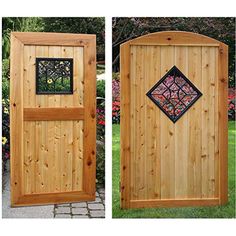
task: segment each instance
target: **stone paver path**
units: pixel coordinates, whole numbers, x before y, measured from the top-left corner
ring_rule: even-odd
[[[42,206],[36,206],[22,207],[10,208],[10,187],[9,166],[9,162],[7,166],[8,171],[5,174],[3,178],[5,181],[5,188],[2,195],[2,217],[5,218],[105,218],[105,192],[103,188],[98,188],[96,193],[96,197],[95,201],[89,202],[71,203],[65,204],[61,204]]]
[[[65,204],[54,205],[54,218],[105,218],[105,194],[104,189],[99,188],[96,193],[96,197],[95,201]]]

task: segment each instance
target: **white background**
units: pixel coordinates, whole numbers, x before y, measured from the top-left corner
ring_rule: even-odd
[[[164,235],[187,235],[196,236],[215,235],[235,235],[236,231],[236,221],[232,219],[111,219],[112,172],[111,170],[112,162],[112,136],[111,113],[111,80],[112,76],[111,55],[112,51],[111,40],[112,31],[111,26],[111,18],[121,16],[128,17],[134,16],[165,17],[170,16],[177,17],[187,16],[185,17],[195,16],[202,17],[206,16],[211,17],[235,17],[236,13],[236,7],[235,0],[211,0],[197,0],[193,1],[189,0],[162,1],[158,0],[133,1],[129,0],[83,0],[63,0],[17,0],[0,0],[0,17],[15,16],[44,16],[51,17],[55,16],[60,17],[90,17],[94,16],[101,17],[106,17],[106,219],[60,219],[42,220],[30,219],[0,219],[0,235],[4,236],[13,235],[29,235],[33,236],[44,235],[61,235],[65,236],[72,235],[105,235],[110,235],[114,236],[119,235],[135,236]]]

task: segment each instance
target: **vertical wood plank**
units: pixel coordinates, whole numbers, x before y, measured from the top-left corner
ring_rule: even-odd
[[[161,199],[167,199],[174,198],[175,194],[175,168],[174,164],[175,160],[175,150],[174,125],[172,121],[161,111],[161,130],[160,128],[161,136]],[[161,46],[161,76],[163,76],[173,67],[174,63],[174,46]]]
[[[142,185],[142,173],[144,172],[143,167],[143,163],[141,162],[142,158],[140,151],[141,151],[141,141],[142,143],[141,136],[141,125],[142,127],[141,118],[141,98],[140,94],[141,90],[141,82],[143,70],[143,57],[142,55],[143,51],[141,46],[137,46],[139,47],[136,47],[137,52],[136,55],[136,73],[135,84],[136,82],[135,97],[136,104],[134,108],[135,110],[135,127],[136,131],[134,135],[135,135],[135,142],[136,146],[135,155],[135,160],[136,166],[135,173],[136,191],[136,195],[137,199],[143,198],[140,195],[140,190],[142,191],[143,186]],[[130,78],[131,82],[133,78]],[[136,138],[139,137],[138,139]],[[131,159],[130,162],[132,161]]]
[[[130,161],[130,199],[132,199],[136,200],[137,198],[137,187],[136,174],[138,166],[138,163],[136,159],[136,149],[137,151],[136,144],[136,134],[135,136],[136,130],[136,111],[135,106],[136,108],[137,94],[136,89],[138,85],[137,86],[136,77],[136,72],[137,64],[136,59],[137,55],[137,51],[135,45],[130,48],[130,99],[130,109],[131,107],[130,114],[130,129],[131,127],[130,133],[131,131],[130,138],[130,156],[131,154],[132,158]]]
[[[24,175],[23,177],[24,187],[21,191],[25,194],[35,193],[35,136],[35,122],[24,122],[24,162],[23,169]],[[35,46],[25,46],[23,54],[24,59],[24,63],[23,67],[24,71],[23,77],[24,75],[24,87],[23,85],[24,91],[24,107],[35,107],[35,100],[31,98],[35,97],[35,82],[32,78],[36,77],[35,76]]]
[[[35,161],[36,159],[35,166],[35,188],[37,193],[41,193],[45,192],[50,191],[47,187],[47,183],[46,183],[45,179],[48,178],[47,173],[45,173],[45,169],[49,168],[48,167],[48,163],[46,155],[47,153],[47,122],[37,121],[35,123]],[[36,95],[35,90],[36,90],[35,85],[35,81],[31,78],[33,85],[35,94],[32,99],[34,98],[36,107],[47,107],[48,103],[48,95]],[[35,49],[35,57],[48,57],[49,55],[49,47],[45,46],[36,46]]]
[[[120,168],[121,178],[121,208],[129,208],[130,202],[130,187],[129,189],[130,183],[130,127],[130,44],[123,44],[120,48],[120,67],[121,75],[120,73],[121,79],[121,104],[120,111],[121,121],[120,125],[121,127],[120,134],[120,138],[121,142],[120,143],[121,147],[120,160],[121,161],[120,165],[121,169]]]
[[[146,147],[145,154],[146,168],[145,173],[146,177],[145,181],[146,191],[145,199],[151,199],[160,198],[160,141],[159,137],[160,133],[160,109],[156,107],[156,105],[145,95],[145,108],[146,112],[145,125],[145,135]],[[160,73],[160,47],[154,46],[149,46],[145,48],[146,52],[145,61],[145,94],[155,85],[157,81],[161,78]],[[139,169],[143,168],[141,165]]]
[[[35,95],[34,94],[35,100],[35,106],[40,108],[41,107],[47,107],[48,103],[47,104],[48,96],[49,95],[36,95],[36,84],[34,80],[32,78],[32,82],[34,82],[34,84],[32,84],[32,87],[34,91]],[[49,54],[49,47],[47,46],[35,46],[35,55],[36,59],[37,57],[39,58],[47,57],[49,56],[48,52]]]
[[[155,180],[154,187],[154,198],[159,199],[161,198],[161,134],[160,130],[161,120],[161,111],[153,104],[154,107],[153,112],[154,110],[154,115],[153,117],[154,121],[154,125],[152,131],[153,147],[153,151],[155,154],[154,176]],[[158,79],[161,78],[161,47],[159,46],[154,46],[153,58],[153,67],[154,69],[152,82],[151,80],[150,83],[155,84]]]
[[[84,101],[85,114],[84,125],[84,160],[83,185],[83,189],[90,195],[95,197],[95,181],[91,181],[91,179],[96,179],[96,36],[94,36],[84,48],[84,72],[85,70],[84,77],[84,97],[86,98]]]
[[[220,182],[219,175],[219,134],[219,100],[218,102],[219,96],[219,73],[218,69],[219,63],[219,48],[214,49],[216,50],[215,61],[216,59],[215,66],[215,98],[214,102],[215,106],[214,105],[215,112],[214,116],[215,120],[215,151],[214,149],[215,154],[214,158],[214,162],[215,174],[214,172],[215,178],[215,192],[214,194],[216,198],[219,198],[219,180]]]
[[[179,199],[188,197],[187,196],[188,173],[188,162],[189,154],[188,156],[189,148],[189,109],[175,124],[174,130],[175,144],[175,162],[171,164],[175,166],[175,198]],[[175,64],[188,79],[188,48],[183,46],[184,47],[179,47],[175,46]]]
[[[64,191],[71,191],[72,189],[72,170],[73,160],[72,158],[74,153],[73,152],[73,137],[74,133],[73,128],[73,121],[65,121],[67,122],[62,122],[62,133],[64,133],[64,138],[63,136],[64,142],[64,150],[62,153],[61,165],[62,173],[62,181],[61,190]],[[73,104],[74,100],[73,95],[62,95],[61,98],[61,103],[62,107],[69,107],[73,106]],[[64,58],[73,58],[74,54],[73,47],[61,47],[61,56]],[[73,79],[74,81],[74,76]]]
[[[145,112],[146,116],[145,121],[145,137],[146,143],[145,148],[146,174],[146,178],[145,182],[146,190],[145,199],[154,199],[155,197],[155,177],[156,169],[155,171],[156,163],[155,153],[156,139],[156,133],[155,135],[156,129],[156,123],[156,114],[154,110],[153,102],[146,96],[146,94],[155,83],[156,78],[154,78],[155,73],[154,72],[154,63],[153,59],[154,47],[149,46],[145,48],[146,52],[146,62],[145,84],[144,88],[145,90],[143,95],[145,98]]]
[[[138,109],[139,109],[139,113],[137,115],[138,130],[137,137],[139,137],[137,143],[137,155],[139,164],[138,181],[138,199],[145,199],[145,192],[146,188],[145,184],[146,172],[146,161],[145,150],[146,146],[145,133],[146,112],[145,107],[145,82],[146,64],[145,66],[146,55],[145,50],[146,46],[140,46],[138,47],[139,53],[139,58],[138,58],[140,69],[139,73],[136,78],[139,78],[139,82],[138,91],[137,95],[139,95],[139,101],[140,101]]]
[[[11,47],[10,56],[11,60],[10,67],[10,77],[11,75],[10,84],[10,128],[11,126],[10,133],[10,140],[11,146],[10,150],[11,160],[11,205],[16,205],[19,199],[22,194],[21,190],[22,186],[21,175],[22,177],[23,140],[23,69],[22,71],[23,65],[23,46],[21,42],[11,33]]]
[[[82,107],[84,103],[84,51],[83,47],[74,47],[73,51],[74,57],[74,80],[73,78],[74,86],[73,103],[73,107],[74,106]]]
[[[219,107],[219,156],[220,162],[219,166],[220,178],[220,184],[219,189],[220,193],[220,204],[226,204],[228,200],[228,147],[228,143],[227,139],[228,135],[227,118],[227,107],[228,85],[228,46],[224,44],[221,44],[219,48],[219,64],[218,71],[219,75],[218,79],[219,93],[218,99]]]
[[[189,148],[188,175],[188,198],[201,198],[201,148],[202,144],[201,139],[201,134],[202,130],[201,128],[202,118],[201,113],[202,101],[202,97],[189,109],[189,123],[190,121],[189,130],[189,144],[190,150]],[[201,59],[202,61],[201,51],[202,53],[201,47],[188,47],[188,77],[199,90],[202,91],[202,81],[201,77],[202,73],[201,68],[202,64]]]
[[[51,174],[49,186],[50,184],[50,191],[54,192],[58,192],[63,191],[61,177],[63,169],[63,161],[61,161],[63,158],[63,151],[65,150],[61,150],[62,146],[62,140],[63,136],[62,131],[62,125],[65,121],[51,121],[47,123],[49,127],[48,131],[48,135],[50,139],[50,141],[49,154],[51,159],[50,162],[49,171],[50,169],[52,173],[56,173],[52,176]],[[62,107],[62,102],[64,98],[62,95],[56,95],[50,96],[51,95],[47,96],[48,102],[48,107]],[[49,56],[52,57],[58,58],[62,57],[62,51],[61,47],[50,47],[49,50]]]
[[[208,198],[209,181],[208,177],[209,159],[209,147],[208,143],[209,133],[209,119],[210,121],[209,112],[209,82],[208,82],[210,74],[209,69],[210,54],[209,49],[208,47],[202,47],[202,95],[203,93],[202,100],[202,131],[203,129],[202,136],[202,148],[201,152],[202,162],[202,198]]]
[[[73,121],[73,150],[72,173],[72,190],[74,191],[78,191],[82,190],[83,172],[83,121]],[[83,106],[84,92],[84,82],[83,59],[83,48],[81,47],[74,47],[74,83],[73,106],[76,107],[81,107]]]
[[[210,47],[209,52],[209,64],[208,62],[209,68],[209,76],[208,80],[209,94],[209,117],[210,117],[208,125],[209,127],[209,134],[208,138],[209,152],[209,157],[208,176],[209,187],[208,192],[208,197],[214,197],[215,195],[215,181],[217,181],[215,178],[215,126],[215,91],[216,75],[215,71],[216,65],[216,51],[215,47]]]

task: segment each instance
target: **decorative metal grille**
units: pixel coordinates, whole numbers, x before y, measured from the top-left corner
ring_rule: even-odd
[[[173,66],[151,89],[146,95],[175,123],[196,101],[197,101],[202,94],[184,75],[176,66]]]
[[[73,94],[73,59],[67,58],[36,58],[36,94]]]

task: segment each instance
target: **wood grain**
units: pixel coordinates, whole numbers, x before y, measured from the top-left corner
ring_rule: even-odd
[[[169,46],[173,45],[186,46],[210,46],[208,47],[215,46],[219,46],[220,42],[212,38],[202,35],[196,33],[181,31],[162,31],[164,32],[153,33],[142,36],[139,37],[129,41],[129,44],[134,45],[156,45]]]
[[[227,46],[218,41],[205,36],[186,32],[161,32],[140,37],[125,43],[121,45],[121,190],[121,208],[128,208],[194,206],[201,206],[225,204],[227,200],[227,89]],[[186,112],[175,124],[145,95],[175,64],[183,73],[203,94]]]
[[[36,189],[35,182],[35,122],[24,122],[24,138],[23,136],[24,144],[24,158],[23,163],[24,161],[23,167],[24,179],[23,177],[24,186],[21,191],[24,193],[35,193]],[[34,82],[32,79],[35,74],[35,60],[34,62],[35,54],[35,46],[24,47],[24,66],[23,64],[24,72],[24,81],[23,79],[24,88],[23,99],[24,107],[29,106],[35,106],[35,101],[33,98],[35,93],[34,88]]]
[[[175,198],[187,198],[188,196],[187,190],[188,186],[188,182],[190,181],[188,174],[188,170],[189,168],[188,164],[189,154],[189,117],[190,111],[188,111],[174,124],[174,129],[175,161],[174,159],[175,167]],[[174,50],[175,50],[175,64],[188,79],[188,60],[189,62],[188,53],[188,47],[182,47],[176,46]]]
[[[121,182],[120,186],[121,196],[121,208],[129,208],[130,200],[130,156],[131,158],[130,151],[130,115],[129,117],[130,109],[130,53],[130,44],[122,44],[120,50],[121,58],[120,65],[120,69],[121,73],[120,76],[121,82],[120,86],[122,96],[121,97],[121,101],[120,114],[121,118],[120,129],[120,136],[121,138],[120,143],[121,147],[120,152],[120,164]]]
[[[160,128],[161,150],[161,197],[166,199],[170,198],[174,198],[175,194],[175,164],[174,166],[175,160],[175,146],[174,125],[172,121],[161,111],[161,115],[160,119],[161,121]],[[162,46],[161,49],[161,77],[165,75],[167,71],[169,71],[174,64],[174,46]]]
[[[181,207],[200,206],[214,206],[219,205],[219,199],[215,198],[209,198],[203,199],[205,198],[200,199],[196,198],[197,199],[192,199],[188,198],[190,199],[166,199],[158,200],[154,199],[142,200],[132,200],[130,203],[130,208],[146,208],[165,207]]]
[[[73,122],[73,155],[72,180],[72,189],[73,191],[78,190],[82,190],[83,178],[83,137],[84,121],[82,120],[78,120]],[[83,47],[74,47],[74,87],[73,106],[78,107],[83,107],[84,101],[84,69],[83,65],[84,59],[84,52]]]
[[[95,181],[91,181],[87,176],[93,179],[96,179],[96,38],[93,38],[90,42],[84,49],[84,99],[84,106],[85,110],[84,133],[83,147],[84,153],[84,159],[83,163],[84,167],[83,176],[83,189],[89,194],[95,198]]]
[[[79,34],[59,33],[51,33],[39,32],[41,33],[35,32],[13,32],[14,37],[24,44],[29,45],[36,45],[43,46],[41,45],[50,46],[85,46],[89,44],[92,39],[93,41],[96,37],[96,35],[88,34]]]
[[[83,120],[84,118],[84,108],[57,108],[53,107],[51,108],[24,108],[24,120],[30,121],[51,120]]]
[[[222,43],[219,48],[218,61],[219,59],[218,71],[219,75],[218,79],[219,93],[218,99],[219,109],[219,162],[220,160],[219,169],[220,173],[219,180],[219,185],[220,203],[222,204],[226,204],[228,200],[228,143],[227,139],[228,135],[227,116],[227,107],[228,85],[228,46]]]
[[[201,199],[201,171],[202,173],[201,166],[201,148],[202,144],[201,129],[202,118],[201,114],[202,102],[202,97],[189,109],[189,145],[191,148],[189,149],[188,168],[188,177],[187,175],[188,183],[188,190],[187,196],[190,198],[196,197]],[[188,77],[197,88],[202,92],[202,78],[201,80],[202,72],[202,51],[201,47],[197,46],[198,47],[192,47],[188,49]]]
[[[10,77],[11,75],[10,84],[10,111],[11,109],[10,116],[10,140],[11,146],[10,150],[11,162],[11,205],[15,205],[19,200],[19,199],[22,194],[22,163],[21,161],[23,157],[23,68],[23,44],[11,33],[11,47],[10,56],[11,60],[10,67]]]
[[[39,33],[15,33],[11,34],[11,141],[12,145],[11,152],[11,174],[12,196],[12,206],[35,205],[54,203],[72,202],[95,199],[96,141],[96,57],[96,39],[94,35],[43,34]],[[36,95],[35,70],[35,63],[37,57],[64,58],[73,58],[74,63],[73,84],[74,82],[73,94],[67,95],[50,94]]]

